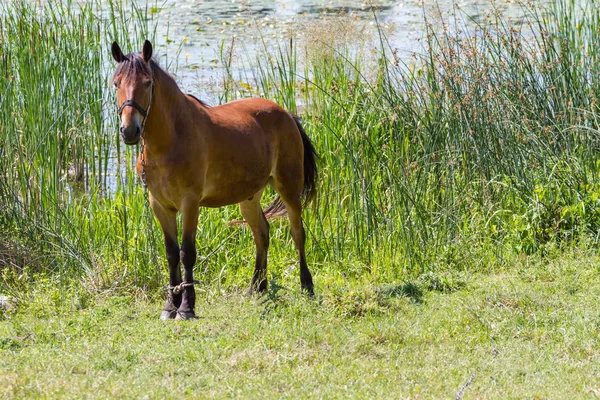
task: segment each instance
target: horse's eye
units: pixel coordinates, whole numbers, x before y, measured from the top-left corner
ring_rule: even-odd
[[[146,87],[150,87],[152,83],[152,81],[150,80],[147,80],[143,81],[143,83]]]
[[[116,81],[113,82],[115,88],[119,88],[119,83]]]

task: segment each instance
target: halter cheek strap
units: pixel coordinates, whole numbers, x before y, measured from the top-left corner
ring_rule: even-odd
[[[150,97],[147,109],[145,109],[133,100],[127,100],[119,107],[118,112],[119,118],[120,118],[125,107],[129,106],[133,107],[140,112],[143,117],[140,130],[141,144],[140,150],[140,154],[142,170],[141,177],[143,185],[146,190],[147,186],[145,167],[146,166],[144,154],[145,143],[144,138],[144,129],[148,114],[150,110],[152,103],[153,91],[154,87],[153,82],[150,87]]]

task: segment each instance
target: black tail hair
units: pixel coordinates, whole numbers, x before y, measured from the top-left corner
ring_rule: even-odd
[[[304,184],[302,196],[305,206],[313,200],[316,195],[316,186],[317,164],[318,155],[313,145],[301,124],[301,120],[299,116],[293,115],[295,121],[302,139],[304,150]],[[280,196],[277,196],[271,204],[263,211],[268,220],[285,215],[287,212]]]
[[[302,138],[304,149],[304,184],[303,193],[304,205],[306,205],[314,199],[316,195],[316,187],[317,165],[318,154],[308,136],[302,126],[300,117],[294,115],[294,119],[300,132]]]

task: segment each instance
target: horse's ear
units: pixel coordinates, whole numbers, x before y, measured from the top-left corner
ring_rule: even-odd
[[[111,49],[112,55],[115,61],[118,63],[122,62],[125,58],[125,57],[120,47],[116,41],[115,40],[112,44]]]
[[[145,40],[143,47],[142,54],[142,58],[143,58],[145,62],[149,62],[152,56],[152,52],[153,50],[151,42],[147,40]]]

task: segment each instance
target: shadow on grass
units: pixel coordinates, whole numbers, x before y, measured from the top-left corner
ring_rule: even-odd
[[[384,288],[377,291],[377,294],[380,296],[392,298],[408,298],[414,303],[423,303],[424,291],[416,284],[412,282],[408,281],[398,285]]]
[[[262,318],[270,312],[276,309],[283,300],[283,294],[287,289],[287,288],[277,283],[276,279],[273,278],[269,280],[269,287],[265,293],[260,296],[260,305],[264,307],[264,309],[261,314]]]
[[[451,275],[437,274],[430,272],[422,275],[414,281],[405,281],[398,285],[385,287],[376,291],[379,296],[390,298],[409,298],[411,302],[419,304],[424,302],[424,297],[427,292],[435,292],[449,294],[462,289],[466,287],[466,282]]]
[[[401,304],[393,299],[407,299],[413,304],[423,304],[426,300],[427,293],[434,292],[449,294],[465,287],[465,282],[449,274],[442,274],[426,273],[415,279],[406,280],[398,284],[385,284],[378,287],[369,285],[359,288],[351,284],[329,285],[314,297],[315,302],[310,303],[324,309],[330,309],[342,316],[355,317],[384,313],[394,309]],[[304,307],[309,303],[299,302],[295,291],[280,284],[280,280],[271,278],[268,290],[258,298],[259,303],[262,308],[261,314],[263,318],[279,309],[290,307]]]

